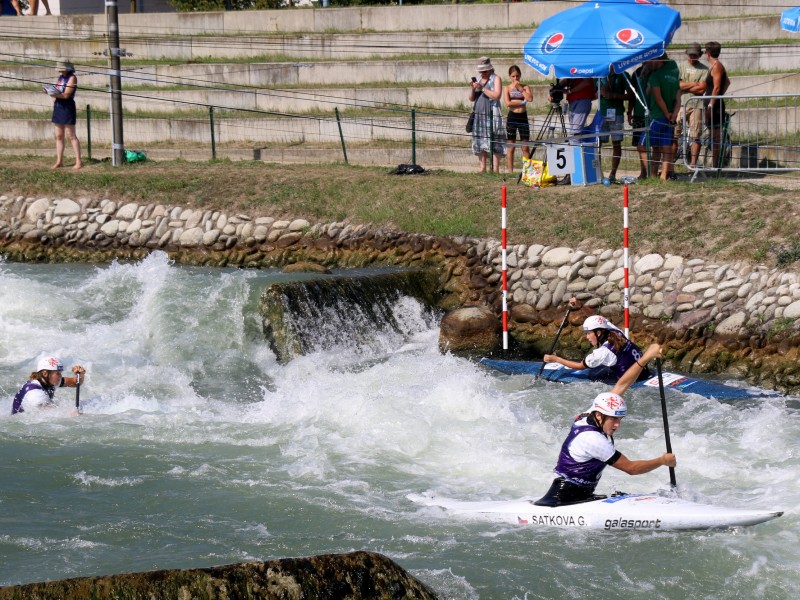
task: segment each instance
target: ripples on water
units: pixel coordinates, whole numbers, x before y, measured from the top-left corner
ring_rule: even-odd
[[[0,264],[0,389],[7,405],[0,418],[3,465],[0,482],[0,585],[69,577],[166,568],[200,567],[243,561],[364,549],[385,553],[448,598],[712,598],[791,598],[800,583],[797,504],[800,461],[795,447],[800,429],[797,410],[780,398],[736,405],[694,396],[669,395],[672,442],[680,461],[677,476],[682,495],[699,501],[788,511],[777,521],[738,531],[681,533],[593,533],[516,527],[461,521],[410,503],[405,494],[427,492],[462,499],[538,497],[546,490],[557,451],[571,421],[603,387],[598,384],[561,385],[503,376],[437,350],[438,323],[413,300],[404,298],[394,308],[405,330],[378,329],[375,340],[355,344],[344,330],[337,348],[301,357],[282,367],[263,341],[256,300],[264,286],[287,276],[272,272],[207,270],[176,267],[158,252],[138,264],[109,266]],[[75,390],[59,390],[59,409],[10,417],[11,398],[30,372],[36,355],[44,351],[57,353],[68,367],[80,361],[89,371],[80,395],[85,414],[77,420],[67,417]],[[616,439],[628,457],[651,457],[664,451],[658,392],[640,389],[631,396],[631,412]],[[599,490],[652,491],[669,487],[666,469],[633,478],[609,468]]]

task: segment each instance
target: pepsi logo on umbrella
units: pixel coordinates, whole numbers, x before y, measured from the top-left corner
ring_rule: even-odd
[[[559,32],[552,35],[546,39],[542,47],[543,52],[549,54],[553,52],[559,48],[563,42],[565,38],[564,34]]]
[[[641,46],[645,40],[644,35],[639,30],[631,28],[625,28],[618,31],[616,35],[616,40],[623,46],[627,48],[635,48]]]

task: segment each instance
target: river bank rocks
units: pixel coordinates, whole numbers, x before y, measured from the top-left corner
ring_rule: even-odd
[[[436,594],[390,559],[378,553],[364,552],[346,553],[245,563],[199,569],[167,570],[96,577],[85,577],[0,588],[0,600],[86,600],[118,598],[129,600],[169,600],[203,598],[210,600],[299,600],[305,598],[347,598],[355,600],[395,599],[400,600],[435,600]]]
[[[438,307],[448,311],[467,305],[484,305],[500,318],[502,253],[499,241],[404,233],[379,227],[346,223],[312,223],[304,219],[283,219],[260,215],[228,214],[219,210],[85,198],[60,199],[2,195],[0,199],[0,253],[13,260],[50,262],[136,260],[157,249],[167,252],[177,263],[250,268],[279,267],[306,262],[327,268],[396,265],[411,267],[434,267],[439,276]],[[655,340],[666,344],[669,367],[688,372],[721,372],[783,390],[800,390],[797,355],[800,344],[800,276],[796,270],[782,270],[741,262],[726,264],[672,255],[631,254],[629,274],[631,328],[639,345]],[[511,340],[516,349],[541,355],[563,317],[565,302],[574,295],[616,322],[621,324],[624,275],[623,250],[601,249],[580,245],[576,248],[530,244],[507,248],[509,325]],[[559,342],[561,352],[579,354],[585,350],[580,323],[572,323]],[[474,333],[487,339],[497,339],[496,331]]]

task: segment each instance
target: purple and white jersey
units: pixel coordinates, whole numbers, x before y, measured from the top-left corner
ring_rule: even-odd
[[[606,342],[586,356],[583,362],[589,368],[593,368],[605,366],[610,368],[614,376],[618,379],[642,356],[641,350],[631,341],[627,339],[626,343],[617,354],[610,343]],[[624,335],[618,328],[614,327],[617,332],[624,337]]]
[[[53,403],[55,388],[52,387],[44,388],[39,381],[33,380],[29,380],[17,393],[14,398],[12,406],[12,414],[24,412],[23,403],[29,408],[45,406]]]
[[[587,417],[576,420],[562,446],[554,473],[558,476],[573,484],[594,489],[599,481],[603,470],[617,452],[612,438],[603,433],[600,428],[588,422]]]

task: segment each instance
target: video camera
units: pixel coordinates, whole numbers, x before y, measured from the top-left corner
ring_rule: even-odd
[[[550,86],[549,91],[550,102],[553,104],[559,104],[563,101],[564,95],[567,91],[565,87],[556,82]]]

